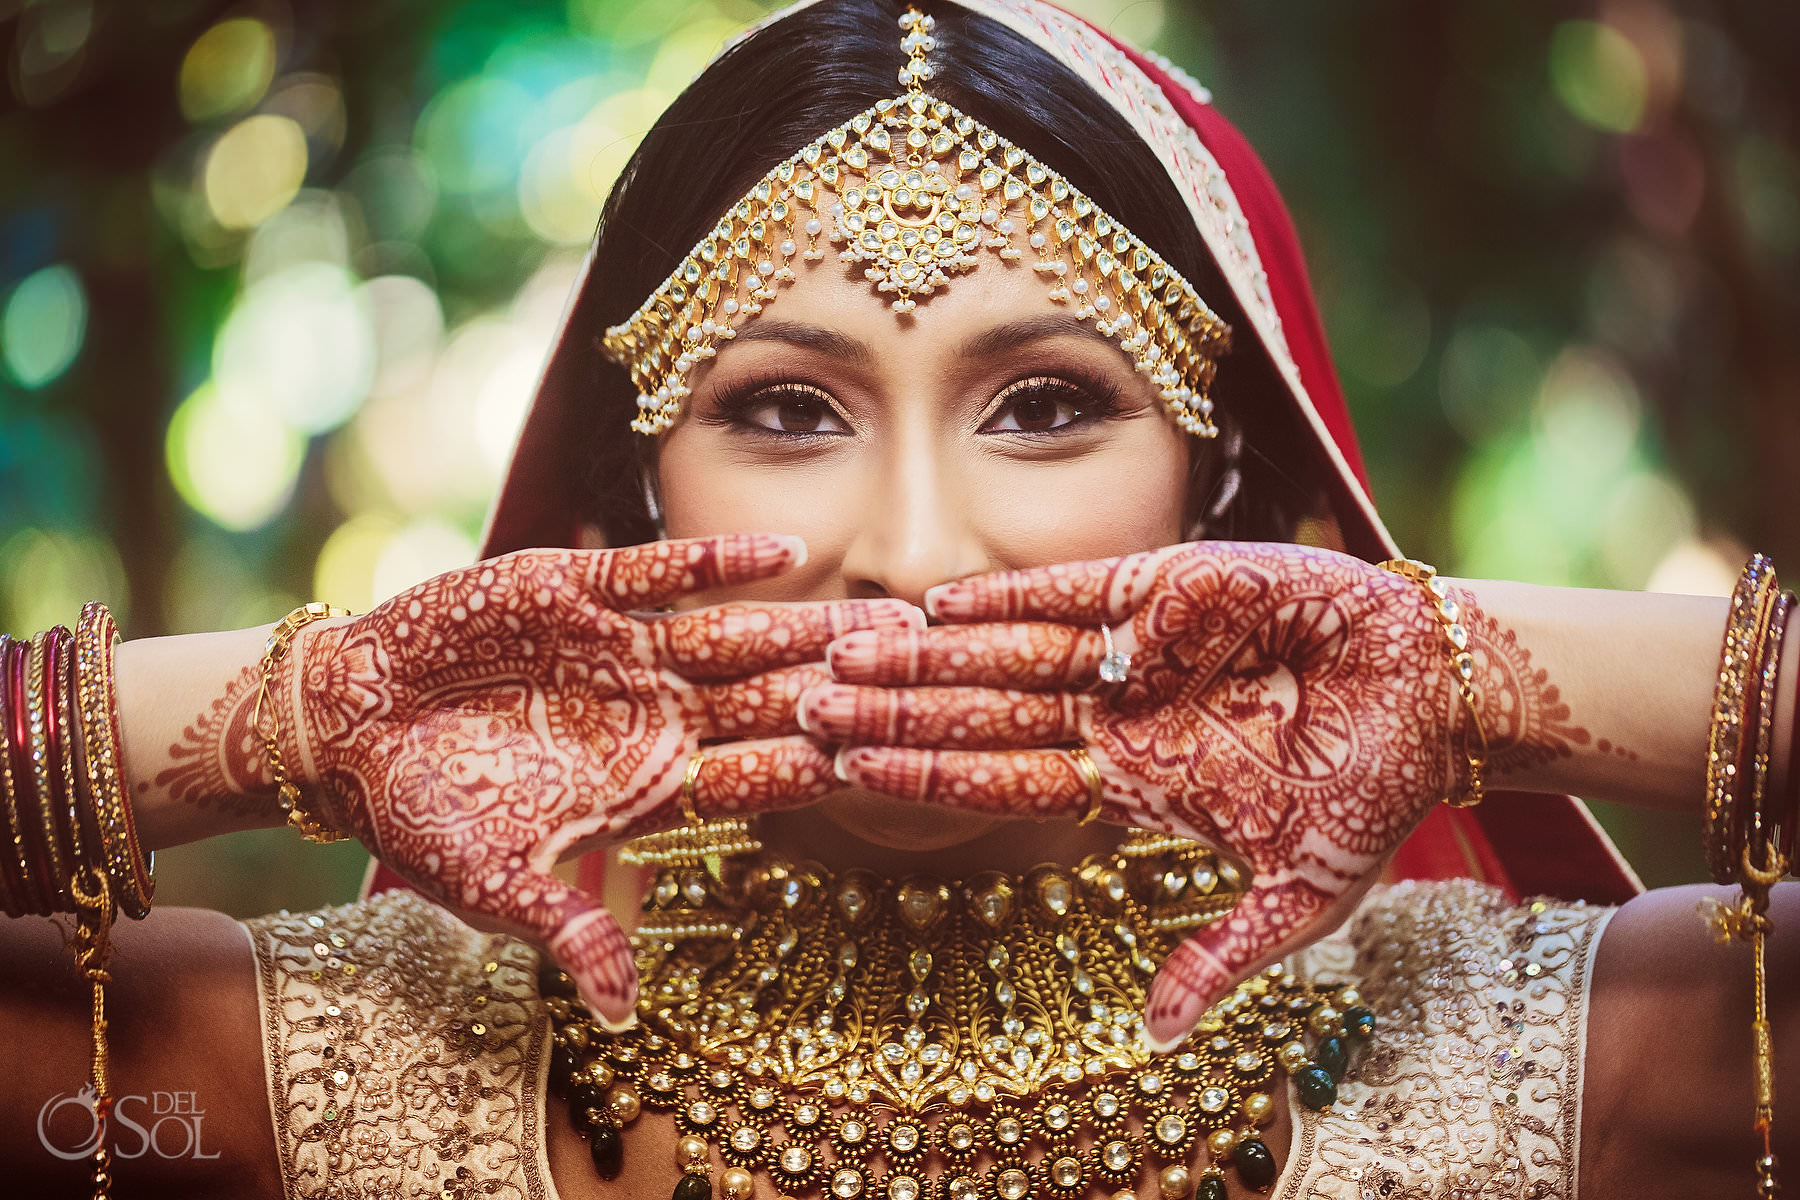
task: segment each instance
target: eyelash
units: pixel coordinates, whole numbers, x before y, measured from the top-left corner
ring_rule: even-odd
[[[982,424],[992,421],[1009,403],[1038,392],[1071,394],[1079,413],[1076,419],[1051,429],[1038,431],[996,431],[1017,437],[1039,438],[1061,436],[1123,414],[1123,388],[1107,374],[1073,365],[1054,374],[1035,375],[1009,383],[998,395]],[[824,404],[842,421],[844,416],[831,402],[825,389],[776,374],[762,377],[752,376],[735,382],[716,394],[711,410],[701,418],[708,424],[729,426],[746,435],[788,440],[833,438],[844,435],[827,432],[781,432],[749,419],[750,412],[785,396],[803,397]]]

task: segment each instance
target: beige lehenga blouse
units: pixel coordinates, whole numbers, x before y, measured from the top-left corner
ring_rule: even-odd
[[[556,1196],[545,1155],[549,1022],[536,990],[537,952],[517,940],[477,932],[412,893],[387,893],[368,901],[301,914],[280,913],[244,923],[255,950],[271,1115],[288,1198],[488,1196],[537,1200]],[[1494,889],[1468,881],[1404,884],[1372,892],[1345,927],[1303,953],[1294,967],[1309,978],[1357,983],[1381,1019],[1376,1043],[1356,1057],[1331,1112],[1321,1115],[1296,1104],[1293,1148],[1272,1193],[1279,1200],[1372,1200],[1386,1196],[1576,1198],[1583,1053],[1594,950],[1613,909],[1548,901],[1512,906]]]

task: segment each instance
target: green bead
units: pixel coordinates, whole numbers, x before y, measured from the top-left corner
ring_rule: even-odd
[[[549,1083],[554,1093],[560,1096],[567,1094],[572,1077],[577,1067],[573,1050],[565,1046],[557,1046],[552,1053],[552,1060],[549,1073]]]
[[[1276,1177],[1276,1164],[1270,1151],[1264,1143],[1256,1139],[1239,1141],[1233,1153],[1232,1160],[1245,1182],[1253,1188],[1260,1190],[1271,1185]]]
[[[1375,1016],[1367,1007],[1354,1006],[1347,1009],[1343,1015],[1343,1023],[1346,1030],[1353,1035],[1359,1037],[1366,1037],[1373,1033],[1376,1025]]]
[[[686,1173],[676,1186],[671,1200],[710,1200],[713,1193],[710,1177],[700,1173]]]
[[[1321,1041],[1314,1055],[1315,1062],[1329,1074],[1334,1082],[1341,1082],[1346,1068],[1347,1054],[1343,1040],[1335,1036],[1328,1036]]]
[[[1326,1070],[1317,1066],[1308,1066],[1295,1073],[1293,1079],[1299,1099],[1311,1110],[1325,1110],[1337,1099],[1337,1085]]]
[[[1196,1200],[1228,1200],[1228,1193],[1224,1180],[1217,1176],[1206,1176],[1201,1179],[1196,1194]]]
[[[597,1173],[602,1180],[614,1180],[622,1170],[623,1154],[623,1144],[620,1132],[616,1126],[605,1124],[595,1127],[590,1134],[590,1154]]]
[[[571,1113],[578,1128],[585,1124],[585,1115],[590,1110],[599,1110],[604,1114],[606,1107],[604,1090],[589,1081],[572,1085],[569,1092],[569,1101]]]

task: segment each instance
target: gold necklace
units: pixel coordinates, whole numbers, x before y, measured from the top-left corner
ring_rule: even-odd
[[[636,941],[641,981],[637,1028],[615,1036],[587,1018],[566,975],[548,965],[541,982],[556,1034],[551,1084],[567,1098],[602,1178],[615,1178],[623,1163],[622,1131],[645,1107],[672,1112],[679,1134],[674,1200],[710,1198],[715,1151],[723,1200],[749,1200],[759,1171],[786,1196],[827,1196],[842,1200],[1067,1200],[1094,1195],[1131,1195],[1147,1169],[1168,1199],[1224,1200],[1227,1163],[1253,1188],[1271,1184],[1277,1167],[1257,1131],[1272,1118],[1278,1066],[1293,1075],[1302,1103],[1328,1108],[1346,1064],[1346,1046],[1371,1032],[1375,1021],[1353,988],[1312,986],[1275,967],[1245,982],[1207,1014],[1189,1040],[1165,1056],[1151,1053],[1142,1039],[1146,983],[1183,932],[1227,913],[1243,890],[1234,867],[1193,842],[1143,834],[1072,869],[1047,864],[1016,878],[990,871],[957,883],[917,877],[891,883],[863,869],[840,873],[755,853],[743,831],[698,849],[678,831],[638,848],[638,860],[660,866]]]

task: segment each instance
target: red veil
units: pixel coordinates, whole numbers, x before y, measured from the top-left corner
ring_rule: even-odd
[[[1344,394],[1336,375],[1293,224],[1267,170],[1242,136],[1213,108],[1204,92],[1175,67],[1133,49],[1043,0],[956,0],[1024,34],[1069,67],[1126,117],[1167,167],[1252,326],[1238,335],[1254,337],[1273,362],[1304,428],[1316,439],[1324,486],[1347,550],[1374,562],[1400,552],[1374,509]],[[1388,877],[1437,879],[1467,876],[1499,885],[1514,898],[1536,894],[1620,904],[1643,887],[1583,804],[1570,796],[1492,792],[1484,804],[1472,809],[1437,808],[1398,851]],[[545,467],[560,462],[558,439],[579,396],[557,382],[567,374],[547,370],[527,416],[485,534],[481,554],[486,558],[529,546],[572,545],[577,521],[570,473]],[[551,360],[593,335],[571,327],[566,314]],[[370,873],[371,890],[405,885],[384,867]]]

